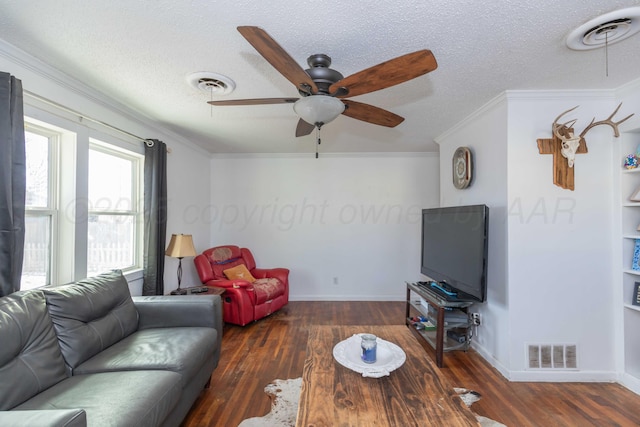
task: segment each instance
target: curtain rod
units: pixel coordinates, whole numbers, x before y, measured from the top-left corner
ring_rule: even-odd
[[[91,117],[44,97],[23,89],[23,93],[28,96],[39,101],[57,108],[69,113],[78,116],[82,120],[87,120],[108,128],[123,134],[139,140],[149,146],[153,146],[153,141],[148,138],[143,138],[124,130],[97,119]],[[167,152],[170,153],[171,149],[167,147]]]

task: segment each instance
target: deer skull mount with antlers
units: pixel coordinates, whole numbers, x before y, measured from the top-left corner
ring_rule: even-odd
[[[554,130],[554,135],[556,135],[561,142],[561,155],[567,159],[568,167],[573,168],[575,160],[575,156],[581,140],[581,136],[575,136],[572,127],[568,127],[562,132],[566,135],[561,134],[558,129]]]
[[[577,121],[576,119],[560,124],[558,122],[564,115],[578,108],[578,106],[572,108],[560,114],[554,121],[552,125],[552,132],[554,137],[551,139],[538,139],[538,146],[540,154],[553,154],[554,160],[554,184],[566,189],[574,190],[574,171],[575,155],[579,153],[586,153],[587,151],[585,136],[588,131],[594,127],[600,125],[608,125],[612,127],[614,132],[614,137],[619,137],[618,125],[633,116],[632,114],[617,122],[613,122],[613,118],[623,104],[619,104],[612,114],[606,120],[595,121],[595,117],[590,123],[579,135],[575,135],[573,127]],[[561,161],[562,156],[567,161]]]

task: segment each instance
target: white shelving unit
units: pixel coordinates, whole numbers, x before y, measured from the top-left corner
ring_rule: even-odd
[[[619,178],[618,193],[619,206],[618,227],[621,245],[619,252],[621,272],[616,281],[619,287],[616,291],[616,299],[622,313],[617,317],[622,326],[618,332],[618,342],[622,343],[624,350],[620,352],[619,363],[622,369],[621,382],[634,391],[640,394],[640,306],[633,304],[635,282],[640,283],[640,270],[632,270],[633,257],[636,240],[640,241],[640,202],[631,201],[630,197],[640,188],[640,167],[633,169],[627,169],[623,166],[626,155],[636,153],[640,144],[640,127],[623,133],[620,139],[620,150],[615,166],[618,171]]]

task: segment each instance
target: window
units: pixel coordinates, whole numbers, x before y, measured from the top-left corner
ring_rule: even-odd
[[[120,269],[125,270],[141,266],[140,254],[141,220],[140,182],[142,157],[129,152],[125,152],[98,142],[92,142],[89,149],[88,188],[87,276],[95,275],[111,269]]]
[[[52,279],[52,266],[55,265],[54,253],[52,245],[57,215],[57,202],[56,198],[57,182],[56,166],[57,162],[57,135],[46,129],[29,125],[25,132],[26,166],[25,235],[22,280],[21,289],[29,289],[50,284]]]
[[[124,270],[130,279],[136,280],[142,266],[142,185],[144,149],[138,141],[125,141],[39,110],[31,110],[35,117],[25,116],[26,182],[25,238],[21,289],[30,289],[50,284],[66,283],[114,269]],[[97,136],[100,141],[91,138]]]

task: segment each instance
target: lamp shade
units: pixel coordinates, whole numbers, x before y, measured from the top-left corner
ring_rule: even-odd
[[[167,256],[175,258],[182,258],[188,256],[195,256],[197,255],[192,239],[192,235],[178,234],[172,234],[171,239],[165,253]]]
[[[296,113],[306,122],[317,126],[325,124],[330,122],[336,118],[344,111],[345,107],[344,103],[337,98],[326,95],[311,95],[302,98],[295,102],[293,108]]]

